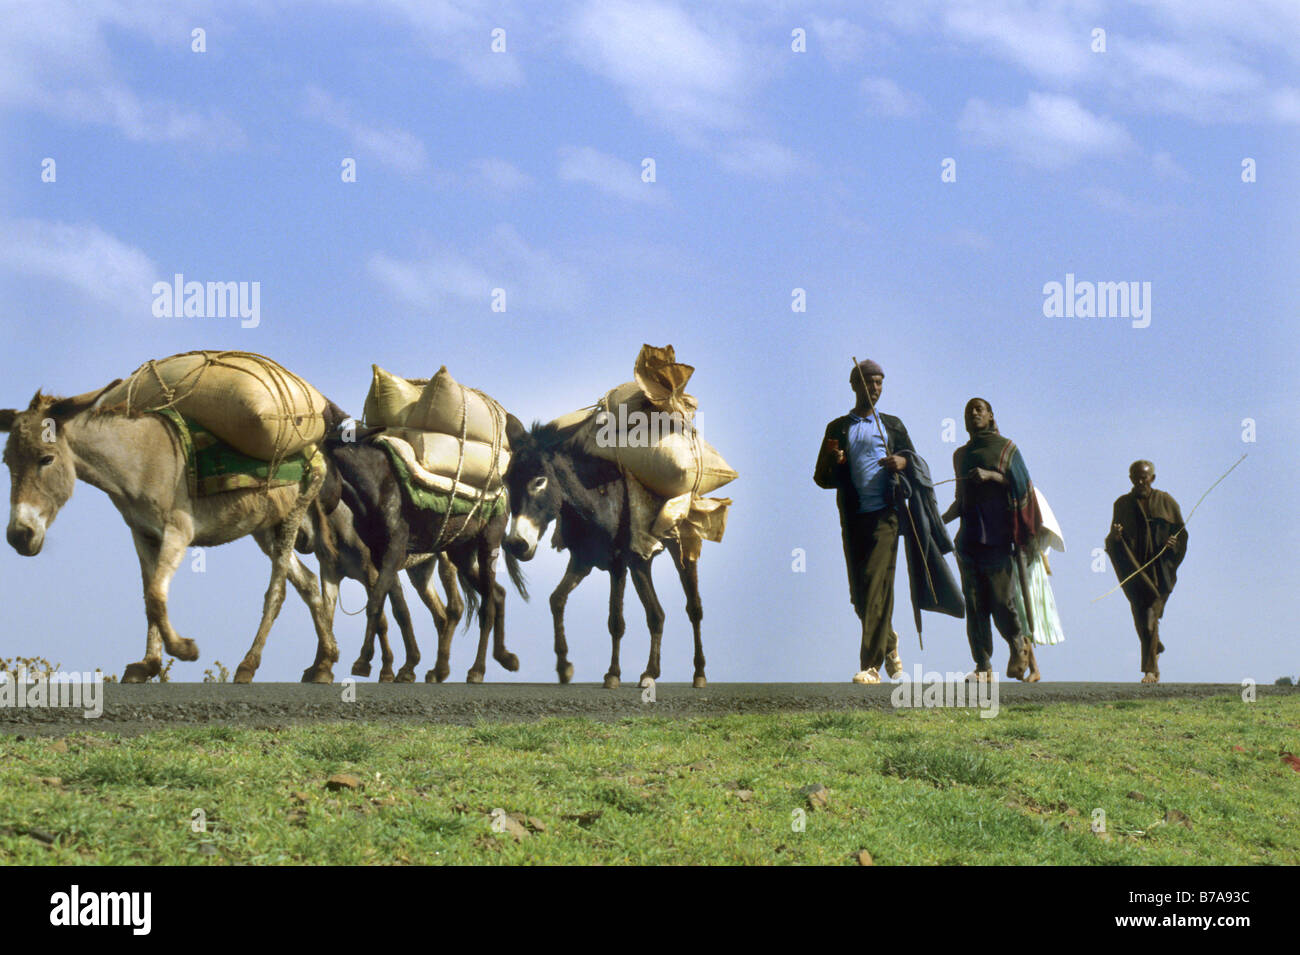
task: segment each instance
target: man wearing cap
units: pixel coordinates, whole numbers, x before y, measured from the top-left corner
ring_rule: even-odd
[[[1141,646],[1142,683],[1153,684],[1159,681],[1158,655],[1164,650],[1158,634],[1158,625],[1166,603],[1176,583],[1177,570],[1186,553],[1188,537],[1178,503],[1169,494],[1152,487],[1155,476],[1154,464],[1140,459],[1130,466],[1129,475],[1133,490],[1114,501],[1111,530],[1105,541],[1106,551],[1120,580],[1133,576],[1122,586],[1130,605]],[[1135,572],[1150,561],[1150,565],[1134,577]]]
[[[890,677],[898,676],[903,668],[892,623],[896,558],[902,522],[916,523],[907,513],[909,496],[919,505],[927,506],[933,518],[918,540],[918,561],[931,564],[930,575],[943,603],[944,585],[948,584],[948,604],[961,602],[940,555],[952,549],[933,501],[933,489],[925,462],[917,455],[901,419],[875,410],[883,388],[884,371],[876,361],[866,360],[853,367],[849,380],[857,401],[851,412],[828,423],[815,467],[814,480],[819,487],[836,490],[851,599],[861,623],[860,671],[853,677],[855,683],[880,683],[879,669],[883,662]],[[941,608],[924,599],[920,607],[960,615],[960,606]]]

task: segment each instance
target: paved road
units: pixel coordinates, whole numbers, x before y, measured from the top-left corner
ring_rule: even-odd
[[[90,730],[133,734],[172,726],[216,723],[251,726],[280,726],[294,723],[369,720],[471,724],[480,721],[513,722],[560,716],[604,719],[649,716],[676,718],[750,712],[892,709],[891,697],[896,685],[865,686],[820,683],[715,684],[699,691],[685,684],[665,683],[657,685],[654,704],[642,702],[642,691],[631,684],[610,692],[595,684],[574,685],[502,683],[478,685],[381,684],[364,682],[351,685],[356,700],[344,702],[345,684],[313,685],[280,683],[104,685],[103,716],[88,720],[81,709],[0,707],[0,734],[53,735]],[[1163,684],[1150,688],[1135,683],[999,683],[1000,707],[1030,704],[1091,703],[1133,699],[1193,698],[1242,693],[1237,684]],[[1261,687],[1258,695],[1300,695],[1300,688]]]

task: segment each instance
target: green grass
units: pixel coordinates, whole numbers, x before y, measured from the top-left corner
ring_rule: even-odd
[[[863,848],[880,864],[1300,864],[1300,776],[1279,755],[1300,752],[1300,696],[1273,696],[1248,705],[1236,699],[1123,701],[1115,704],[1007,707],[987,721],[969,710],[874,711],[734,716],[680,721],[644,717],[608,723],[574,719],[472,726],[337,724],[280,729],[184,728],[125,738],[87,732],[56,740],[0,738],[0,862],[12,864],[455,863],[622,863],[845,864]],[[493,809],[519,814],[530,835],[493,831]],[[324,782],[337,771],[359,776],[361,788],[330,791]],[[814,809],[800,790],[819,783],[829,790],[828,806]],[[1089,829],[1096,809],[1106,813],[1106,838]],[[1192,828],[1163,820],[1170,810],[1187,814]],[[191,830],[196,808],[206,816],[207,832]]]

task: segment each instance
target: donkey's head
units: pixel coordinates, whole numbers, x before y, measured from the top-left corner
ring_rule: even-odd
[[[6,537],[11,546],[23,556],[35,556],[42,548],[46,531],[62,507],[72,495],[76,480],[74,458],[64,434],[64,423],[92,406],[110,387],[74,398],[58,398],[37,392],[26,410],[0,409],[0,431],[10,433],[3,454],[3,462],[9,467],[11,478],[11,511]]]
[[[525,431],[516,418],[509,416],[507,426],[507,434],[511,447],[511,456],[505,479],[509,498],[512,523],[504,542],[505,549],[518,559],[529,560],[534,556],[539,541],[550,523],[558,518],[563,498],[555,475],[554,458],[557,447],[570,437],[573,429],[561,429],[552,424],[535,423],[530,431]]]

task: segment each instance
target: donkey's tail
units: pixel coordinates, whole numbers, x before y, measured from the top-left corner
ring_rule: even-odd
[[[465,631],[468,631],[477,614],[481,623],[482,604],[481,597],[475,584],[464,571],[457,568],[457,575],[465,597],[466,609],[464,620]],[[529,599],[526,577],[521,568],[518,561],[510,552],[505,550],[505,561],[508,574],[514,587],[525,600]]]

